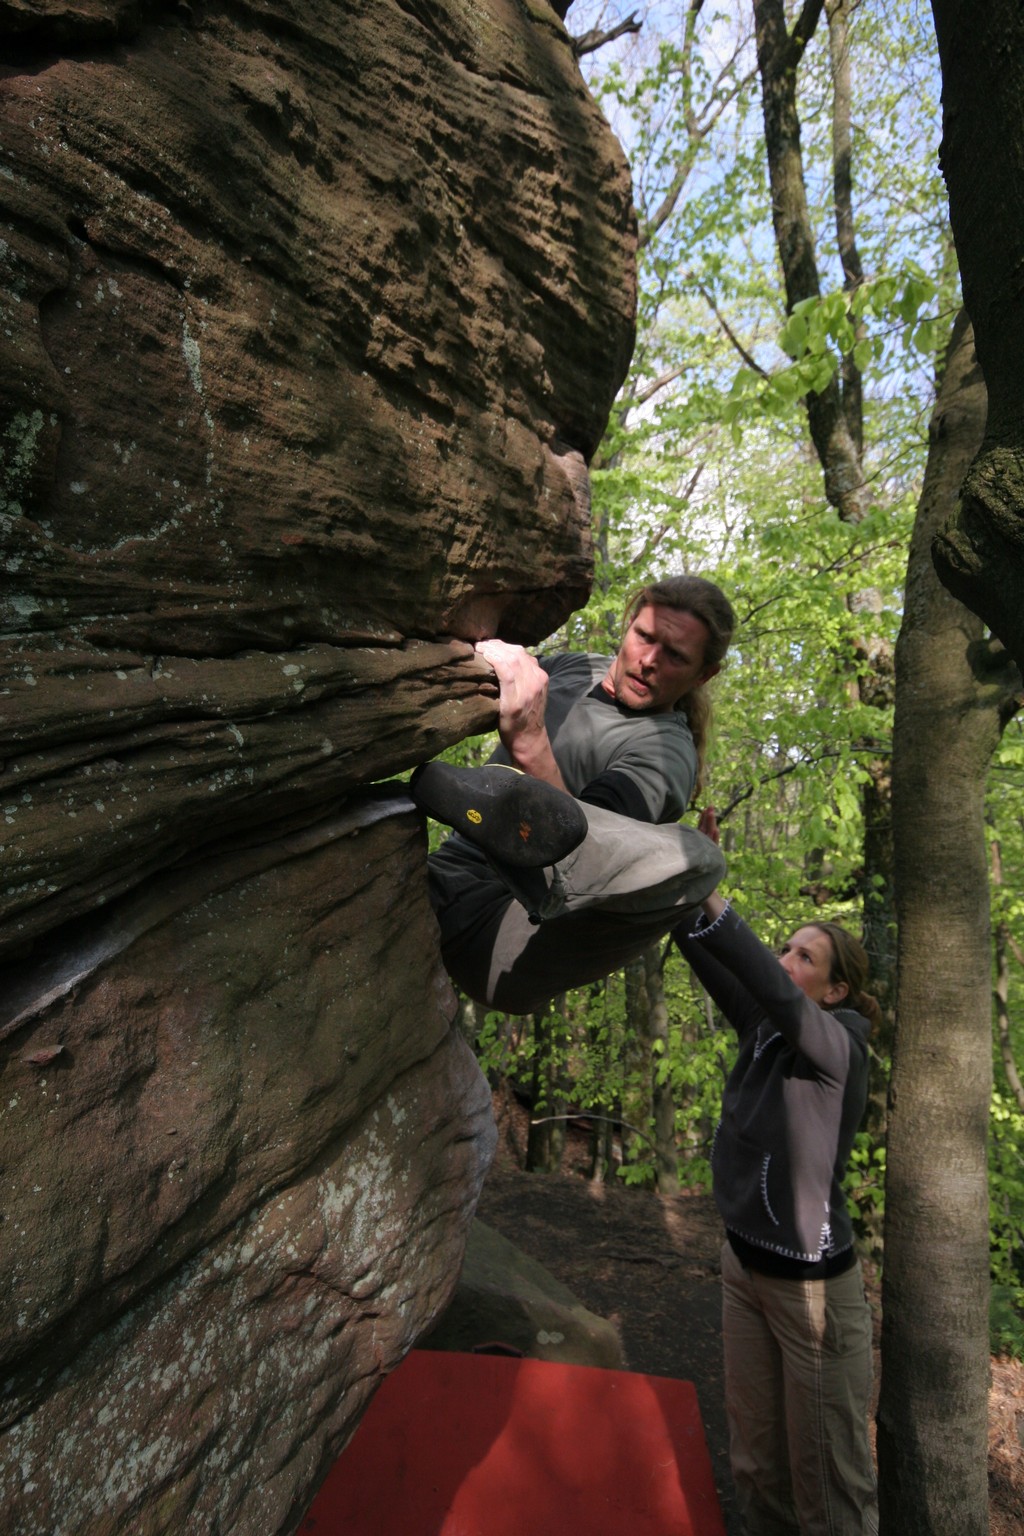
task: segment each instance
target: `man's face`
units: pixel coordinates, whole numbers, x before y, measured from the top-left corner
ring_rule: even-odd
[[[627,630],[615,659],[601,684],[620,704],[632,709],[652,713],[666,712],[695,687],[713,677],[720,669],[717,665],[707,666],[703,658],[710,635],[707,625],[690,613],[656,605],[646,605],[640,610]]]

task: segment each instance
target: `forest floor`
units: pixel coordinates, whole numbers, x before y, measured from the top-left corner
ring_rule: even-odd
[[[561,1174],[543,1175],[522,1173],[526,1136],[526,1113],[519,1105],[496,1102],[500,1145],[478,1207],[478,1217],[544,1266],[594,1312],[617,1323],[630,1370],[691,1381],[695,1385],[728,1536],[742,1536],[729,1476],[721,1365],[719,1259],[723,1231],[711,1198],[700,1193],[663,1197],[615,1183],[595,1184],[586,1177],[588,1153],[584,1134],[569,1132]],[[990,1536],[1019,1536],[1024,1529],[1024,1363],[992,1357],[989,1408]],[[880,1301],[878,1276],[867,1266],[865,1277],[876,1326],[876,1384]]]

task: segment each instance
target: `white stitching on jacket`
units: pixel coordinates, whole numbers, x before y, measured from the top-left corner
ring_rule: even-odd
[[[690,932],[688,937],[702,939],[712,932],[720,924],[731,910],[731,902],[726,900],[725,906],[715,919],[709,922],[703,910]]]
[[[762,1199],[765,1209],[773,1224],[777,1227],[781,1225],[772,1208],[768,1195],[767,1185],[769,1168],[771,1160],[771,1154],[767,1152],[762,1159],[761,1186]]]

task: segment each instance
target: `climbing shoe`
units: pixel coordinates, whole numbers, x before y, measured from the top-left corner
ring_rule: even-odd
[[[461,768],[437,760],[421,765],[412,776],[409,787],[414,801],[428,816],[455,829],[493,859],[518,868],[538,868],[556,863],[579,845],[587,833],[587,821],[581,806],[571,795],[511,767],[492,765],[476,768]]]

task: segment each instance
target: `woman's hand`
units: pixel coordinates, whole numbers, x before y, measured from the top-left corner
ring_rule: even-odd
[[[701,811],[698,821],[698,830],[717,845],[720,841],[716,812],[714,806],[710,804]],[[727,901],[715,890],[702,904],[703,910],[708,919],[713,921],[726,909]]]
[[[720,840],[716,811],[713,805],[709,804],[701,811],[698,821],[698,830],[717,845]]]

